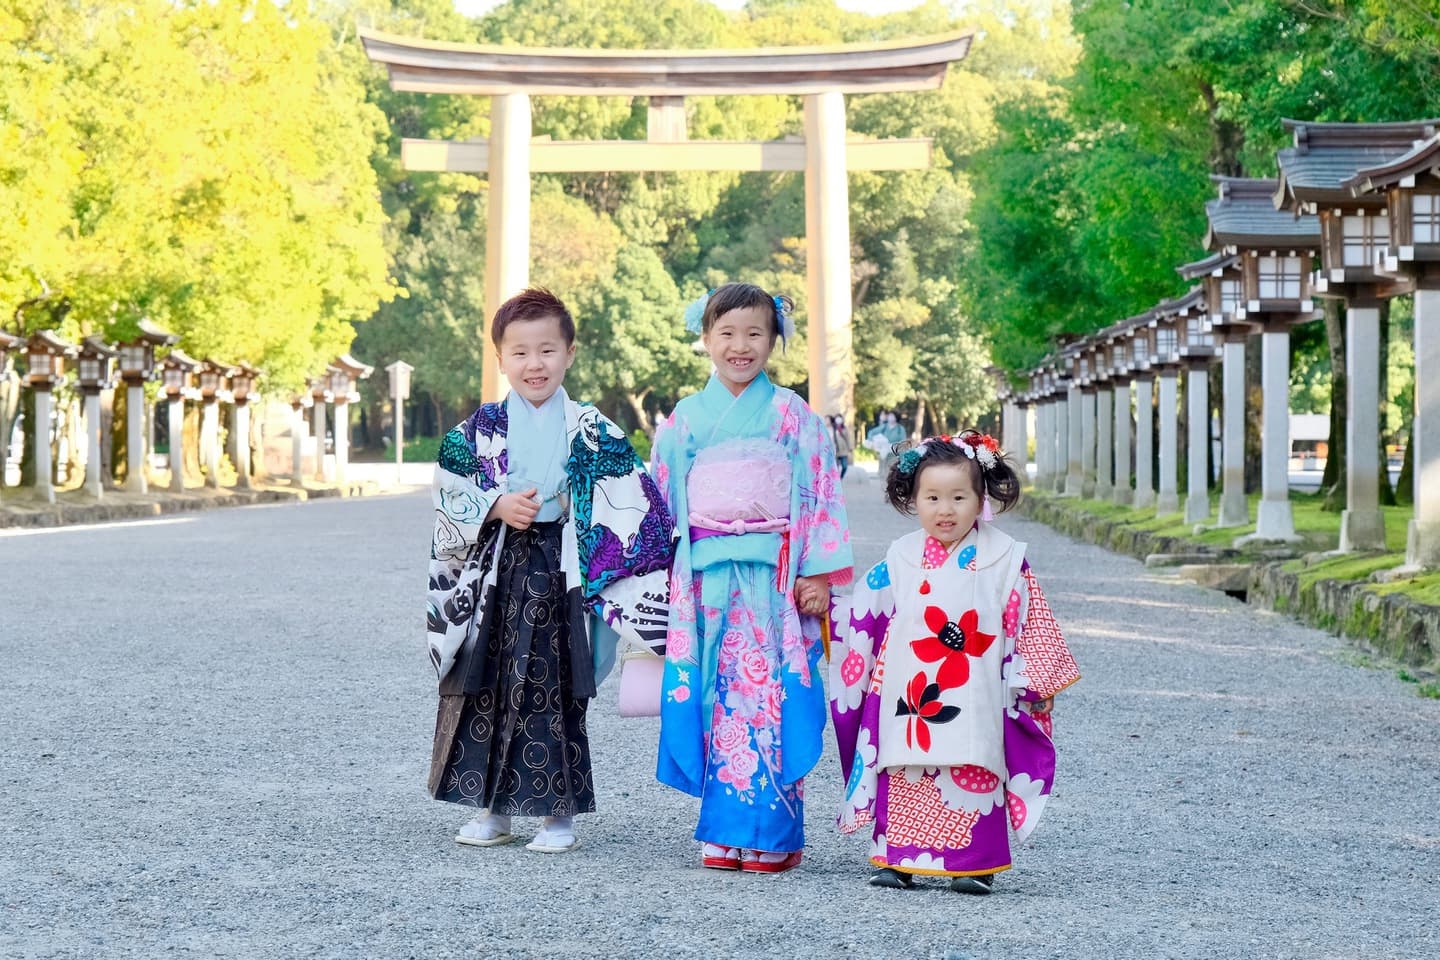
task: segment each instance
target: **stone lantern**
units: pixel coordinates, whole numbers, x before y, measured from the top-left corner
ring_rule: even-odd
[[[330,379],[329,388],[335,407],[335,418],[334,431],[336,478],[338,482],[344,482],[347,473],[349,432],[348,411],[349,404],[360,399],[356,389],[357,381],[371,376],[374,368],[358,361],[347,353],[336,359],[326,371]]]
[[[1440,174],[1440,136],[1431,135],[1389,162],[1357,170],[1345,185],[1357,195],[1385,197],[1389,234],[1384,245],[1376,249],[1378,274],[1407,281],[1414,288],[1415,403],[1412,452],[1414,513],[1407,530],[1406,567],[1414,569],[1440,567]]]
[[[63,370],[65,359],[76,356],[78,350],[76,346],[60,338],[52,331],[40,331],[30,336],[25,343],[27,359],[27,372],[24,383],[35,392],[34,449],[33,453],[37,493],[50,504],[55,502],[50,434],[53,409],[52,390],[64,382]]]
[[[1100,334],[1107,355],[1111,389],[1110,398],[1113,419],[1111,459],[1113,474],[1112,499],[1116,504],[1129,505],[1133,499],[1131,487],[1131,401],[1132,357],[1129,339],[1130,320],[1126,319],[1104,330]]]
[[[1083,495],[1085,478],[1083,453],[1084,441],[1083,387],[1089,380],[1088,359],[1084,357],[1085,347],[1083,341],[1076,339],[1064,345],[1060,353],[1058,373],[1063,373],[1066,398],[1066,412],[1065,416],[1066,436],[1065,444],[1067,460],[1063,492],[1066,497],[1079,497]],[[1093,416],[1091,431],[1093,437]]]
[[[1276,207],[1318,218],[1321,230],[1320,265],[1314,280],[1315,296],[1342,300],[1345,305],[1346,418],[1345,467],[1347,501],[1341,524],[1340,551],[1385,549],[1383,518],[1379,503],[1379,482],[1382,472],[1379,413],[1382,400],[1379,389],[1381,367],[1380,322],[1381,300],[1411,291],[1409,277],[1376,273],[1376,254],[1390,239],[1390,218],[1385,196],[1368,192],[1354,193],[1345,182],[1359,170],[1383,164],[1408,153],[1417,141],[1436,134],[1436,120],[1411,123],[1310,123],[1285,120],[1285,127],[1294,133],[1294,145],[1276,153],[1281,175],[1274,199]]]
[[[1068,362],[1062,354],[1052,358],[1048,365],[1046,374],[1047,390],[1052,399],[1052,419],[1054,428],[1053,491],[1063,495],[1066,491],[1069,480],[1071,384],[1072,380],[1068,368]],[[1078,408],[1078,390],[1074,398]],[[1078,439],[1074,450],[1078,457]]]
[[[183,493],[184,487],[184,401],[199,399],[199,393],[194,384],[196,374],[202,364],[177,348],[171,349],[160,365],[162,389],[167,400],[170,468],[171,472],[170,490]]]
[[[1169,305],[1174,314],[1178,353],[1186,374],[1187,424],[1187,497],[1185,503],[1185,520],[1192,524],[1208,520],[1210,512],[1208,487],[1209,431],[1210,424],[1208,386],[1209,366],[1218,356],[1209,322],[1203,286],[1197,285]]]
[[[230,399],[229,379],[235,368],[206,358],[198,369],[199,392],[202,405],[200,435],[200,458],[206,474],[206,483],[213,488],[219,488],[219,464],[220,452],[219,429],[219,405],[221,401]]]
[[[232,459],[237,472],[237,487],[250,488],[250,433],[249,402],[255,394],[255,385],[262,371],[241,362],[230,369],[230,392],[233,406],[231,431]]]
[[[404,422],[404,404],[410,395],[410,381],[414,367],[403,360],[398,360],[385,367],[388,376],[389,396],[392,400],[394,412],[397,484],[402,482],[401,472],[403,464]]]
[[[316,450],[315,465],[315,479],[323,482],[331,478],[325,469],[326,455],[326,435],[327,405],[331,402],[333,395],[330,390],[331,372],[328,367],[326,372],[319,377],[307,380],[307,388],[311,403],[311,428],[314,438]]]
[[[1150,330],[1150,367],[1155,372],[1158,383],[1158,456],[1159,470],[1156,509],[1159,514],[1175,513],[1180,509],[1178,492],[1178,376],[1183,363],[1179,352],[1178,317],[1173,301],[1163,301],[1152,310],[1148,323]]]
[[[1319,222],[1313,217],[1274,209],[1277,180],[1212,177],[1219,187],[1219,197],[1206,204],[1208,227],[1205,242],[1206,249],[1238,256],[1242,282],[1240,303],[1234,317],[1260,327],[1262,359],[1262,497],[1257,515],[1255,540],[1296,540],[1288,488],[1289,431],[1289,334],[1291,326],[1317,318],[1311,294],[1311,269],[1320,244]]]
[[[144,384],[153,378],[155,370],[155,351],[157,347],[174,345],[180,338],[157,328],[147,317],[139,320],[137,337],[118,344],[120,377],[126,388],[126,446],[127,456],[126,489],[131,492],[148,493],[148,481],[146,472],[147,432],[145,428],[145,411]]]
[[[1136,508],[1149,508],[1155,506],[1156,498],[1153,464],[1154,450],[1154,422],[1155,410],[1154,389],[1155,375],[1151,361],[1154,350],[1150,322],[1153,318],[1153,311],[1148,311],[1126,320],[1126,338],[1130,355],[1129,363],[1135,400],[1135,490],[1132,503]]]
[[[101,422],[100,393],[112,387],[115,375],[115,360],[119,351],[112,348],[101,338],[92,336],[82,342],[77,363],[79,384],[84,398],[84,413],[86,428],[86,470],[85,485],[88,492],[98,500],[103,494],[101,463]]]
[[[1086,495],[1107,500],[1111,495],[1113,483],[1112,454],[1113,399],[1110,389],[1110,375],[1109,356],[1105,341],[1097,334],[1088,338],[1085,357],[1088,361],[1089,381],[1084,393],[1087,407],[1087,423],[1090,427],[1090,438],[1085,448]]]
[[[297,489],[303,486],[303,447],[305,434],[305,410],[313,406],[314,402],[311,394],[307,392],[293,395],[290,402],[293,413],[291,428],[292,444],[292,459],[291,482]],[[319,451],[323,454],[323,448]]]
[[[1221,252],[1176,268],[1184,279],[1201,281],[1207,313],[1206,326],[1222,352],[1223,381],[1222,398],[1222,487],[1218,527],[1245,526],[1249,521],[1244,472],[1245,398],[1245,340],[1257,328],[1237,316],[1243,302],[1243,276],[1238,255]]]

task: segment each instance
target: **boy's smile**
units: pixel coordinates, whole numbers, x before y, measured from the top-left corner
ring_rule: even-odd
[[[502,373],[507,377],[513,389],[534,406],[539,406],[548,400],[563,383],[564,375],[575,359],[575,345],[566,341],[559,318],[551,316],[539,319],[513,322],[506,327],[499,348],[499,361]]]

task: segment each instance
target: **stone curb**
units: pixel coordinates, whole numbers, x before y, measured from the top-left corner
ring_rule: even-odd
[[[323,498],[344,498],[375,495],[394,491],[370,480],[333,487],[307,487],[299,489],[276,487],[246,489],[224,488],[218,491],[175,493],[160,490],[147,495],[143,499],[93,503],[68,503],[63,493],[54,505],[0,503],[0,528],[44,528],[143,519],[215,508],[294,502]]]
[[[1070,509],[1057,499],[1027,491],[1017,511],[1073,538],[1142,560],[1147,567],[1178,566],[1180,577],[1244,598],[1247,603],[1287,615],[1303,623],[1352,640],[1382,655],[1429,672],[1440,672],[1440,607],[1423,604],[1401,595],[1382,595],[1367,589],[1369,581],[1320,580],[1302,591],[1300,575],[1284,570],[1282,561],[1248,560],[1234,549],[1211,550],[1179,538],[1156,536]]]

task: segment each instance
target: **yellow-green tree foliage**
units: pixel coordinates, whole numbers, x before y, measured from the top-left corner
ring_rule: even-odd
[[[143,314],[182,336],[187,353],[262,364],[276,385],[292,385],[349,346],[358,322],[393,292],[381,236],[383,218],[371,157],[387,131],[381,113],[365,104],[361,79],[337,54],[329,28],[309,16],[303,4],[277,5],[269,0],[200,2],[176,0],[0,0],[0,221],[0,321],[10,323],[18,305],[31,300],[20,321],[25,331],[55,325],[71,336],[94,333],[125,337]]]

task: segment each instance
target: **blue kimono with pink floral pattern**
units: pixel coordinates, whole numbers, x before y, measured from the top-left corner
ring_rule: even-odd
[[[713,375],[703,392],[683,399],[657,430],[651,471],[682,533],[672,570],[657,776],[661,782],[702,799],[696,839],[724,846],[780,853],[803,849],[803,779],[819,759],[827,714],[819,620],[799,613],[792,598],[796,577],[827,574],[834,584],[849,582],[853,563],[838,468],[825,424],[793,391],[775,386],[763,373],[737,398]],[[789,461],[780,499],[757,497],[753,516],[718,522],[692,509],[693,472],[698,454],[713,472],[716,451],[724,458],[733,451],[736,482]]]

